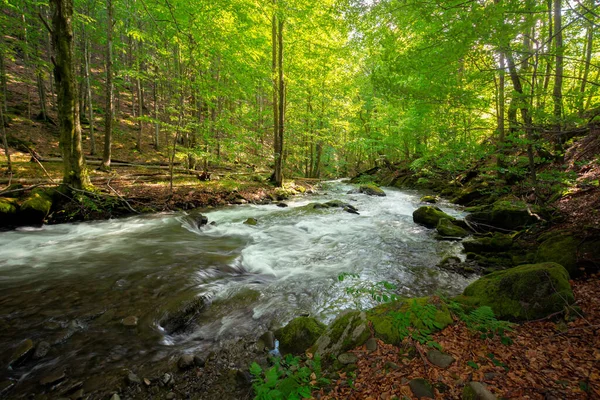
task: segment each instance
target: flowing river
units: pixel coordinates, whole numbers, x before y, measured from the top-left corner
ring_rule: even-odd
[[[411,214],[419,205],[420,193],[386,188],[387,197],[373,197],[362,194],[346,194],[353,187],[336,181],[324,184],[320,194],[294,198],[283,208],[273,205],[242,205],[202,211],[215,224],[197,228],[192,214],[174,213],[140,216],[116,220],[57,225],[0,233],[0,382],[12,381],[11,398],[34,392],[41,379],[57,370],[64,371],[69,382],[83,381],[86,392],[97,390],[128,369],[162,367],[184,351],[208,352],[224,340],[249,335],[257,336],[272,327],[280,326],[296,316],[308,314],[328,323],[342,309],[375,306],[369,296],[347,295],[346,288],[370,288],[378,282],[387,281],[397,286],[397,293],[404,296],[458,293],[470,282],[461,276],[440,270],[434,266],[445,256],[459,254],[462,247],[459,243],[435,240],[434,231],[415,224]],[[13,351],[27,338],[34,343],[47,342],[50,346],[46,355],[7,368]],[[206,299],[206,306],[194,309],[193,324],[167,330],[163,324],[191,304],[195,299]],[[333,199],[347,202],[358,208],[359,216],[338,208],[310,210],[301,207],[311,202],[324,202]],[[443,203],[439,206],[450,215],[462,216],[459,210]],[[337,279],[341,273],[357,274],[359,278]],[[259,223],[253,226],[242,223],[250,216]],[[122,323],[136,319],[137,325],[129,328]]]

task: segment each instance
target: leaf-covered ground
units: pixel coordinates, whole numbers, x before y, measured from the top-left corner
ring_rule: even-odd
[[[368,352],[364,346],[354,350],[359,358],[357,371],[350,373],[340,373],[331,391],[322,390],[314,396],[321,399],[370,399],[415,398],[408,385],[409,380],[416,378],[427,378],[435,387],[436,398],[451,399],[460,399],[464,385],[470,381],[482,382],[497,398],[519,399],[600,399],[600,283],[600,274],[572,283],[577,301],[582,310],[582,315],[578,315],[569,323],[563,317],[556,321],[547,320],[530,322],[515,326],[508,336],[514,341],[513,345],[503,345],[498,337],[491,339],[481,339],[479,334],[468,330],[461,321],[434,335],[434,339],[456,360],[448,369],[441,369],[429,363],[423,355],[428,349],[421,347],[412,359],[405,356],[407,350],[379,342],[376,352]]]

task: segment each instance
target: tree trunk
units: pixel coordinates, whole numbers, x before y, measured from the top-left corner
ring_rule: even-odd
[[[12,164],[8,146],[6,129],[4,121],[4,111],[3,113],[4,105],[4,97],[1,105],[0,103],[0,127],[2,131],[2,135],[3,145],[4,148],[7,161],[7,167],[8,167],[7,171],[10,175],[12,172]]]
[[[160,147],[159,144],[159,136],[160,132],[159,121],[158,108],[159,110],[158,103],[158,79],[155,75],[153,87],[153,98],[154,102],[153,106],[154,120],[155,118],[154,127],[154,148],[158,151]],[[158,74],[158,67],[155,68],[155,74]]]
[[[60,147],[62,151],[64,168],[63,173],[63,183],[77,189],[81,189],[91,185],[86,169],[81,146],[81,129],[79,121],[79,112],[77,100],[75,72],[73,56],[73,32],[72,28],[73,10],[73,0],[51,0],[50,4],[53,10],[52,21],[52,40],[55,56],[54,73],[57,89],[58,118],[60,130]]]
[[[279,130],[278,126],[279,122],[278,111],[278,95],[277,72],[277,56],[278,52],[277,39],[277,8],[276,10],[277,0],[273,0],[274,9],[272,19],[272,33],[271,37],[272,41],[272,71],[273,99],[273,139],[274,161],[273,183],[276,184],[277,180],[277,164],[280,154],[278,154],[279,144]]]
[[[107,12],[108,12],[107,31],[106,64],[106,92],[105,115],[105,123],[104,146],[103,158],[102,163],[99,169],[106,171],[110,170],[112,135],[113,111],[113,74],[112,70],[113,56],[112,51],[113,29],[113,7],[112,0],[106,0]]]
[[[562,93],[563,71],[563,54],[564,50],[563,45],[562,20],[562,13],[561,6],[562,0],[554,0],[554,8],[555,50],[555,70],[556,74],[553,91],[554,111],[554,115],[556,134],[558,138],[558,144],[560,148],[562,144],[560,137],[560,133],[562,129]]]
[[[277,139],[277,145],[275,163],[275,186],[279,187],[283,187],[283,143],[285,114],[285,86],[283,70],[283,35],[284,23],[283,19],[278,21],[277,44],[277,59],[278,81],[278,102],[277,106],[278,110]]]
[[[91,82],[90,76],[91,74],[90,68],[91,60],[91,55],[89,49],[89,40],[86,40],[84,49],[85,67],[85,74],[87,94],[88,110],[89,125],[90,135],[90,155],[96,155],[96,148],[94,120],[93,104]]]
[[[7,82],[5,62],[4,53],[4,48],[0,46],[0,89],[2,93],[3,104],[2,105],[5,114],[7,111],[7,99],[8,101],[7,92]],[[4,123],[3,119],[1,123]]]
[[[584,70],[580,88],[579,111],[580,114],[583,114],[584,110],[584,98],[586,86],[588,80],[590,63],[591,63],[593,44],[593,38],[594,28],[593,23],[590,22],[587,28],[587,38],[585,59]]]

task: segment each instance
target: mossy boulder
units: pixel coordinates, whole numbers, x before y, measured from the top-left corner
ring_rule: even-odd
[[[554,262],[562,265],[569,273],[572,278],[578,275],[577,262],[577,254],[579,241],[572,236],[554,236],[542,242],[537,251],[535,258],[537,262]]]
[[[470,234],[466,230],[461,227],[456,225],[450,220],[446,218],[441,218],[438,222],[436,229],[439,235],[446,237],[453,237],[460,238],[468,236]]]
[[[48,215],[52,206],[52,199],[43,189],[34,189],[21,205],[18,215],[20,225],[26,225],[39,226],[43,224],[44,220]]]
[[[18,204],[16,199],[10,198],[4,198],[0,197],[0,227],[5,227],[12,226],[16,223],[16,219],[18,208]]]
[[[512,235],[499,233],[496,232],[491,236],[482,237],[465,240],[462,243],[466,252],[479,254],[484,253],[502,252],[511,249],[513,242]]]
[[[418,224],[425,226],[429,228],[436,228],[440,220],[444,218],[450,221],[454,221],[455,218],[445,213],[437,207],[433,206],[422,206],[413,212],[413,221]]]
[[[480,208],[479,211],[474,212],[466,217],[469,223],[477,225],[483,230],[492,231],[516,231],[534,223],[539,219],[534,215],[534,210],[523,201],[511,200],[503,200],[493,203],[492,205]]]
[[[451,201],[456,204],[462,205],[466,205],[481,201],[489,196],[490,189],[484,185],[477,185],[475,186],[469,186],[461,189]]]
[[[244,224],[248,225],[255,226],[259,223],[258,222],[255,218],[249,218],[244,221]]]
[[[569,283],[569,275],[565,268],[555,263],[541,263],[524,265],[507,270],[494,272],[479,279],[467,287],[457,301],[474,306],[490,306],[494,311],[498,319],[527,320],[543,318],[552,313],[562,310],[565,306],[574,302],[573,292]]]
[[[437,197],[435,196],[427,195],[420,197],[420,202],[423,202],[433,204],[437,203]]]
[[[450,312],[445,304],[435,297],[421,297],[423,298],[404,299],[382,304],[367,311],[367,318],[371,323],[376,336],[385,342],[391,344],[400,344],[402,340],[398,328],[395,324],[394,314],[401,313],[408,313],[411,325],[418,329],[431,328],[425,325],[433,323],[433,330],[442,329],[453,322]],[[420,319],[419,313],[414,311],[424,310],[425,306],[432,304],[436,309],[435,314],[432,321],[424,321]]]
[[[359,188],[359,192],[365,194],[372,196],[378,196],[382,197],[386,196],[386,193],[380,188],[374,185],[370,184],[364,184],[366,185],[361,185]]]
[[[326,355],[330,354],[337,355],[363,344],[369,338],[370,334],[366,313],[355,310],[348,310],[339,315],[330,325],[311,348],[310,352],[315,354]]]
[[[309,317],[297,317],[291,321],[284,327],[275,331],[273,335],[278,339],[280,344],[279,349],[282,354],[301,354],[312,346],[323,333],[327,329],[325,325],[313,318]]]

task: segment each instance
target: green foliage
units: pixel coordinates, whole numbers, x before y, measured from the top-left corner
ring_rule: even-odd
[[[436,319],[438,311],[436,305],[428,303],[423,304],[411,299],[409,309],[404,312],[399,311],[390,313],[393,319],[393,323],[399,334],[402,341],[403,339],[410,338],[418,342],[441,350],[439,343],[435,342],[431,336],[432,332],[436,329],[442,329],[446,326],[442,324]]]
[[[291,355],[287,355],[284,359],[278,358],[273,359],[274,365],[265,370],[255,362],[251,365],[249,370],[253,378],[253,387],[255,394],[255,399],[260,400],[276,400],[299,399],[310,398],[312,390],[322,385],[328,384],[329,380],[322,377],[321,360],[319,355],[315,355],[313,359],[302,362],[300,357],[295,357]]]
[[[453,313],[466,324],[467,328],[479,332],[482,339],[491,338],[498,336],[503,344],[507,345],[512,344],[512,339],[505,334],[513,330],[511,328],[513,324],[507,321],[497,320],[491,307],[487,306],[482,306],[468,312],[464,310],[462,305],[453,301],[449,301],[448,306]]]
[[[379,303],[385,303],[398,300],[399,296],[394,292],[397,288],[396,285],[386,281],[382,281],[374,283],[359,281],[352,286],[345,289],[347,294],[358,300],[366,295],[376,302]],[[346,278],[359,279],[360,275],[353,273],[344,272],[338,275],[338,281],[342,283]],[[360,308],[360,303],[357,303],[357,307]]]

